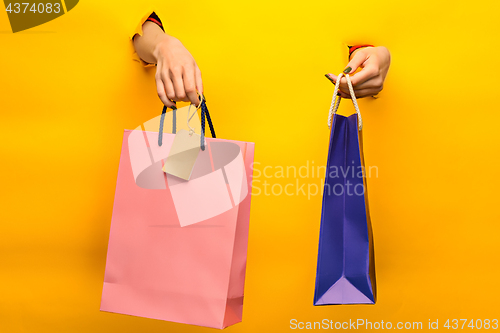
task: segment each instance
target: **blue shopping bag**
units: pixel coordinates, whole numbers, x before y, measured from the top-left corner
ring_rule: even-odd
[[[357,112],[349,117],[338,115],[336,111],[340,102],[340,96],[336,96],[342,73],[338,78],[330,110],[329,121],[331,128],[330,142],[323,198],[319,243],[314,305],[343,304],[374,304],[376,300],[376,289],[373,244],[373,239],[366,190],[366,180],[363,159],[361,130],[362,126],[362,120],[348,74],[346,77],[351,93],[352,100]]]

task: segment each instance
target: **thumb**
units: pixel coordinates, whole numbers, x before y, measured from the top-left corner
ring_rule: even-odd
[[[365,50],[359,50],[359,51],[355,53],[353,58],[351,59],[343,72],[346,74],[354,73],[367,59],[367,54],[363,51]]]

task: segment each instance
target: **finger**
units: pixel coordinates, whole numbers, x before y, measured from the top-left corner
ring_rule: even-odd
[[[337,92],[342,98],[347,98],[347,97],[349,94],[348,90],[346,89],[343,90],[339,85],[339,88]],[[333,82],[335,85],[338,78],[337,76],[332,74],[327,74],[333,79]]]
[[[369,80],[359,85],[354,88],[354,83],[353,85],[355,96],[358,97],[358,92],[361,90],[367,90],[362,93],[368,92],[369,93],[373,91],[380,91],[382,87],[382,83],[380,77],[378,77]],[[351,98],[351,94],[345,77],[341,77],[341,82],[339,88],[339,92],[342,98]],[[338,77],[332,74],[328,74],[329,77],[332,78],[333,83],[335,84]],[[366,97],[364,94],[362,97]],[[352,84],[352,79],[351,82]]]
[[[340,80],[339,88],[346,92],[350,91],[349,90],[346,78],[344,75]],[[352,79],[351,82],[352,84]]]
[[[188,69],[186,68],[184,72],[183,79],[183,83],[186,95],[190,102],[196,105],[197,107],[199,103],[199,99],[198,96],[196,92],[196,86],[194,69]]]
[[[175,106],[175,102],[174,104],[167,96],[167,93],[166,93],[164,84],[161,78],[161,75],[157,75],[156,78],[156,82],[157,92],[160,99],[164,105],[168,107],[172,107]]]
[[[327,77],[327,79],[335,85],[337,80],[337,76],[333,74],[329,73],[324,76]]]
[[[379,89],[366,89],[359,91],[355,91],[355,96],[357,99],[369,97],[377,95],[380,91]],[[341,95],[342,98],[345,98],[352,99],[351,95],[342,92]]]
[[[380,76],[376,76],[360,84],[358,84],[355,86],[355,90],[370,89],[382,88],[383,84],[383,80],[381,76],[379,75]]]
[[[351,98],[350,94],[344,93],[346,92],[339,91],[339,95],[343,98],[347,98],[349,99]]]
[[[365,61],[364,67],[361,71],[351,76],[350,77],[353,86],[357,87],[367,81],[380,75],[379,65],[374,62],[370,62],[369,59],[366,63]]]
[[[342,77],[340,81],[339,88],[339,92],[340,92],[346,95],[350,96],[350,91],[345,77]]]
[[[175,92],[175,96],[174,100],[179,101],[188,101],[185,90],[182,75],[182,70],[176,69],[172,70],[171,71],[171,76],[170,76],[172,81],[174,90]]]
[[[339,89],[345,91],[343,92],[347,92],[349,91],[347,83],[346,78],[343,76],[340,81],[339,88]],[[333,74],[328,74],[329,78],[331,78],[332,83],[336,85],[338,78],[339,77]]]
[[[362,49],[357,51],[354,55],[354,56],[349,62],[344,71],[345,74],[353,73],[368,59],[369,55],[369,54]]]
[[[373,96],[377,94],[381,91],[381,89],[375,88],[376,89],[370,88],[372,89],[368,89],[356,90],[355,93],[356,98],[363,98]]]
[[[379,71],[378,71],[376,66],[366,66],[359,72],[351,76],[350,77],[351,83],[356,90],[359,86],[372,79],[378,76],[379,75]],[[344,90],[344,91],[348,91],[348,86],[347,81],[345,77],[342,77],[340,83],[340,88]],[[373,82],[369,84],[375,84],[376,81]]]
[[[175,92],[172,81],[171,80],[168,74],[169,73],[162,73],[162,81],[165,88],[165,91],[168,99],[174,101],[176,97]]]
[[[349,95],[349,90],[347,86],[347,82],[343,81],[345,82],[344,87],[342,87],[342,83],[339,84],[338,92],[341,93]],[[327,74],[327,76],[331,81],[334,85],[336,85],[338,78],[338,76],[333,74]],[[344,76],[342,79],[341,77],[341,83],[342,81],[342,80],[345,80]]]
[[[354,89],[354,94],[356,98],[362,98],[372,96],[377,94],[383,89],[376,87],[378,88],[358,89]],[[339,90],[340,93],[342,98],[351,98],[351,95],[349,91],[345,91]]]
[[[200,95],[204,94],[203,93],[203,86],[201,72],[197,65],[195,71],[196,88]]]
[[[329,73],[330,74],[325,74],[325,76],[335,87],[336,85],[336,84],[338,77],[336,75]]]
[[[339,88],[338,92],[339,91],[341,93],[349,95],[350,94],[349,89],[345,89]]]
[[[172,107],[176,104],[169,99],[168,99],[166,95],[163,83],[161,80],[157,80],[156,82],[157,90],[158,95],[163,104],[168,107]]]

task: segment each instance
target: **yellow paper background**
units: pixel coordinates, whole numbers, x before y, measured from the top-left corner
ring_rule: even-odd
[[[381,98],[358,101],[364,118],[365,163],[378,168],[379,176],[368,179],[370,208],[375,240],[378,299],[376,306],[312,306],[322,195],[253,196],[243,322],[227,329],[231,332],[289,332],[289,321],[347,320],[422,321],[425,329],[429,319],[443,321],[455,318],[498,319],[499,234],[498,179],[500,145],[498,96],[499,8],[495,1],[405,2],[392,0],[370,1],[168,1],[109,1],[84,0],[63,17],[26,31],[12,35],[5,11],[0,13],[0,117],[1,121],[0,262],[0,332],[197,332],[209,329],[98,311],[123,129],[132,129],[161,113],[161,103],[155,93],[154,68],[145,69],[133,60],[129,36],[148,7],[158,10],[168,31],[183,41],[202,69],[206,94],[218,137],[255,142],[257,170],[326,164],[329,134],[326,122],[333,87],[322,75],[340,72],[346,64],[346,44],[359,42],[388,46],[394,59]],[[260,175],[258,186],[295,183],[296,179]],[[321,176],[297,179],[302,184],[319,184]],[[352,113],[352,106],[344,100],[341,105],[342,114]]]

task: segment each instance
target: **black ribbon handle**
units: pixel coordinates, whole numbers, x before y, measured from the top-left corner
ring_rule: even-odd
[[[212,138],[216,138],[215,130],[207,107],[204,97],[201,104],[201,135],[200,146],[202,151],[206,150],[205,149],[205,139],[204,141],[205,133],[205,117],[208,122]],[[158,143],[159,146],[162,146],[163,131],[164,119],[168,107],[164,106],[161,114],[159,130]],[[172,133],[175,134],[176,132],[176,112],[177,108],[172,106],[173,117],[172,124],[173,122],[172,129]]]

